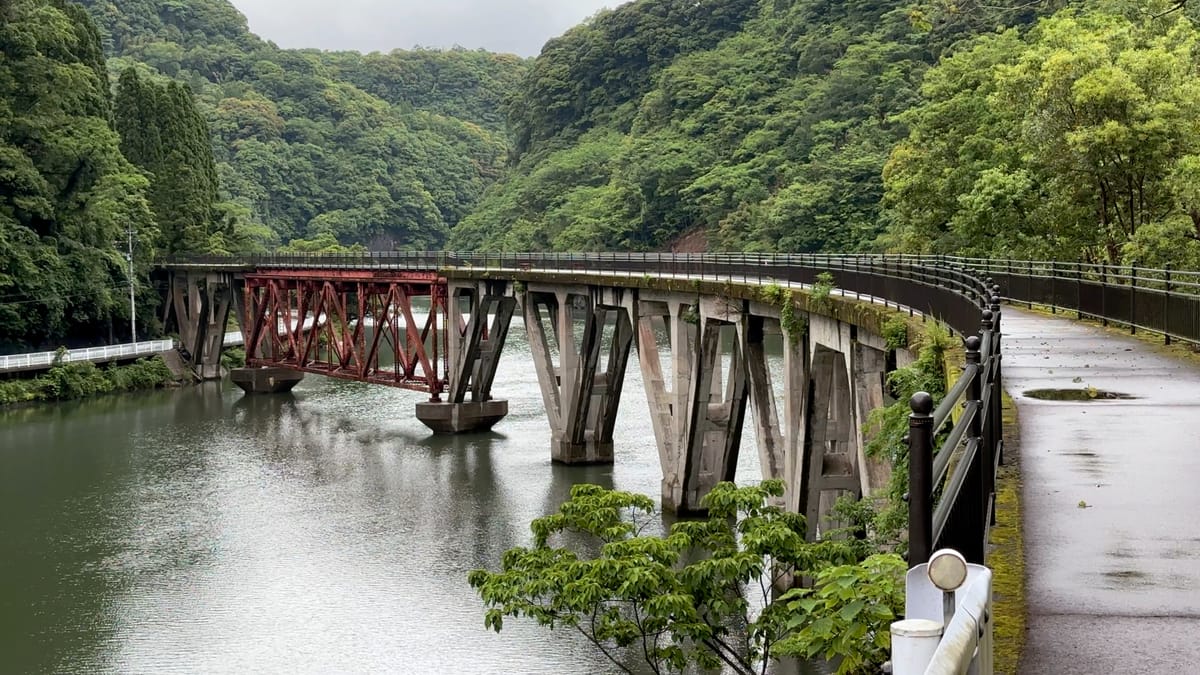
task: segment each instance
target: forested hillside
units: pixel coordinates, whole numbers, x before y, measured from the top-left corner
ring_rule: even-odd
[[[714,248],[753,250],[849,250],[863,246],[878,235],[883,166],[890,150],[908,131],[896,115],[916,104],[923,74],[939,55],[961,38],[998,25],[1029,22],[1043,4],[1005,0],[987,8],[974,2],[950,12],[939,2],[927,8],[905,1],[834,2],[827,0],[641,0],[601,15],[548,44],[531,68],[509,113],[518,163],[455,233],[453,242],[466,247],[593,249],[664,247],[683,232],[700,228]]]
[[[666,248],[684,234],[710,249],[801,251],[903,250],[1143,261],[1175,259],[1200,236],[1200,208],[1190,200],[1200,192],[1195,101],[1200,57],[1193,45],[1192,8],[1163,0],[942,2],[794,0],[640,0],[599,16],[551,42],[533,63],[508,111],[516,163],[452,235],[452,244],[467,248],[594,250]]]
[[[161,299],[148,282],[149,265],[163,255],[260,251],[285,246],[305,251],[364,244],[381,248],[437,248],[500,172],[508,155],[501,110],[503,94],[518,82],[527,64],[517,57],[459,50],[398,52],[385,55],[282,50],[248,32],[244,17],[225,0],[0,0],[0,352],[129,339],[129,266],[126,249],[132,242],[135,290],[141,335],[153,334]]]
[[[500,172],[508,154],[499,112],[502,94],[518,80],[526,64],[518,57],[481,52],[424,50],[366,55],[280,49],[249,32],[244,17],[225,0],[81,0],[98,24],[114,75],[134,66],[148,80],[160,75],[188,85],[214,136],[213,149],[224,212],[248,234],[236,246],[274,247],[298,238],[335,238],[344,244],[359,243],[381,248],[434,248],[442,246],[449,230],[471,210],[484,189]],[[227,251],[234,244],[223,237]]]
[[[118,135],[112,124],[112,100],[98,33],[84,11],[74,4],[37,0],[0,0],[0,349],[77,339],[94,335],[107,335],[113,319],[127,321],[129,312],[126,264],[122,251],[130,228],[139,233],[139,254],[144,254],[158,234],[146,193],[150,182],[120,153]]]
[[[660,250],[677,245],[718,250],[832,251],[881,250],[1200,266],[1200,33],[1194,23],[1198,8],[1170,0],[930,2],[895,0],[638,0],[601,13],[551,41],[533,62],[479,51],[399,51],[388,54],[283,50],[249,33],[244,17],[225,0],[83,0],[82,7],[62,0],[0,0],[0,351],[128,337],[126,245],[132,235],[139,316],[152,317],[158,298],[147,282],[149,261],[161,255],[339,247],[561,250]]]

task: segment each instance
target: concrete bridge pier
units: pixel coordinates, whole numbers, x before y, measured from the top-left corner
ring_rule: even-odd
[[[890,350],[883,338],[855,328],[851,333],[854,339],[851,363],[857,419],[855,427],[861,494],[868,497],[887,489],[892,473],[891,462],[883,458],[874,458],[866,456],[866,447],[879,429],[868,426],[870,412],[888,405],[885,395],[888,370],[888,355]],[[898,349],[897,356],[902,352],[908,354],[906,349]]]
[[[553,461],[569,464],[613,463],[613,436],[628,358],[634,338],[630,294],[626,291],[577,287],[542,287],[535,285],[523,296],[523,316],[545,407],[552,432],[551,453]],[[557,365],[550,346],[552,337],[558,357]]]
[[[448,346],[447,401],[436,400],[416,404],[416,417],[436,433],[467,433],[487,431],[508,413],[508,401],[492,399],[491,389],[517,300],[506,292],[506,282],[483,281],[477,282],[451,280],[448,284],[447,326]]]
[[[718,482],[734,479],[749,391],[743,336],[735,328],[742,319],[742,302],[704,296],[697,301],[680,296],[657,299],[652,297],[639,303],[638,350],[663,472],[662,491],[663,509],[679,513],[702,512],[701,500]],[[669,382],[665,375],[655,329],[667,332],[670,352]],[[729,345],[728,362],[724,363],[724,344]]]
[[[746,313],[738,326],[739,335],[745,347],[745,355],[751,393],[750,397],[757,440],[761,471],[764,479],[783,479],[787,485],[783,504],[794,512],[798,512],[797,497],[802,465],[795,460],[800,456],[806,433],[808,385],[807,343],[803,335],[784,336],[779,318],[751,304],[751,311]],[[769,335],[780,335],[782,339],[783,367],[781,372],[773,372],[767,358],[764,339]],[[783,380],[777,392],[776,378]]]
[[[225,332],[234,291],[234,281],[231,274],[216,272],[189,272],[175,272],[170,275],[170,298],[167,308],[167,318],[174,316],[180,334],[181,352],[187,364],[199,379],[205,380],[221,378],[220,358]]]
[[[809,526],[808,535],[811,540],[840,524],[827,522],[827,517],[838,498],[845,494],[860,498],[865,492],[861,470],[862,460],[861,404],[874,397],[874,388],[866,387],[872,393],[856,396],[860,373],[855,372],[855,356],[860,345],[853,326],[813,313],[809,317],[808,356],[810,365],[809,398],[806,414],[807,429],[799,462],[803,469],[795,504],[805,516]],[[861,365],[875,368],[878,364],[872,360]],[[878,396],[882,400],[882,388]]]

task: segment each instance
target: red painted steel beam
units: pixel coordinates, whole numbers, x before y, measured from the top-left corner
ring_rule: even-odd
[[[246,279],[296,279],[326,281],[345,281],[380,282],[397,281],[416,283],[422,282],[445,284],[445,279],[435,270],[353,269],[347,268],[313,269],[303,268],[301,269],[264,269],[245,274]]]
[[[284,270],[270,269],[245,274],[245,313],[247,366],[270,366],[427,392],[435,402],[447,386],[447,288],[445,279],[429,271],[322,269]],[[413,311],[414,298],[429,298],[429,311],[422,317]]]

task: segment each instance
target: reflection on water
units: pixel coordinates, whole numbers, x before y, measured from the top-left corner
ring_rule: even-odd
[[[493,391],[510,400],[510,415],[490,434],[435,438],[411,415],[420,393],[309,376],[291,395],[245,397],[227,385],[217,384],[0,413],[0,580],[0,648],[7,672],[254,672],[575,673],[608,672],[612,669],[583,638],[564,631],[552,633],[523,622],[508,622],[501,636],[483,629],[481,604],[464,579],[469,569],[496,566],[504,549],[529,542],[528,521],[556,509],[577,481],[658,495],[661,476],[638,368],[631,362],[616,435],[617,460],[614,466],[568,467],[550,464],[546,421],[523,333],[515,324]],[[752,428],[748,423],[739,476],[750,481],[759,478]]]

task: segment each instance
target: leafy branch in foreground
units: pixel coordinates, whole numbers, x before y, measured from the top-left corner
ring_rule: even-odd
[[[896,556],[870,556],[872,545],[839,532],[820,542],[806,542],[804,517],[771,504],[785,490],[782,481],[765,481],[758,486],[740,487],[722,482],[704,499],[708,519],[675,523],[667,536],[644,536],[641,531],[654,517],[654,502],[648,497],[584,484],[575,486],[559,512],[533,521],[534,546],[512,548],[503,555],[501,571],[475,570],[467,578],[486,604],[485,625],[500,632],[506,617],[528,617],[549,628],[569,627],[585,636],[622,672],[639,672],[629,664],[641,661],[653,673],[681,672],[689,668],[724,669],[741,674],[765,673],[769,662],[783,656],[841,658],[840,673],[866,672],[887,656],[888,626],[903,602],[903,562]],[[553,547],[550,542],[566,533],[599,546]],[[773,591],[801,578],[815,579],[814,588],[792,589],[772,600]]]

